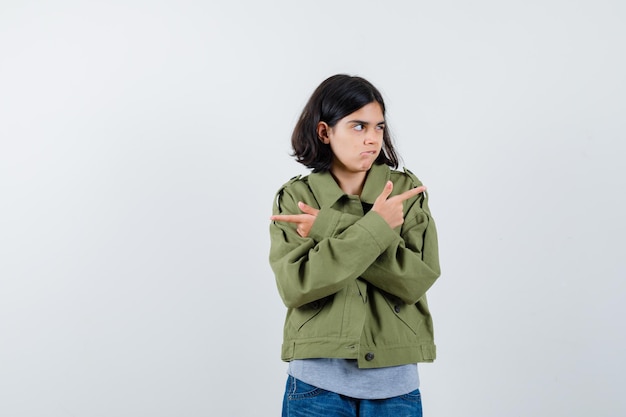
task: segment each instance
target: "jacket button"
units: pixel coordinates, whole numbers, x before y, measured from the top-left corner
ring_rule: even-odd
[[[366,361],[371,361],[373,360],[375,356],[374,353],[370,352],[368,352],[365,356]]]
[[[401,309],[400,305],[396,305],[394,306],[394,310],[396,313],[400,313]]]

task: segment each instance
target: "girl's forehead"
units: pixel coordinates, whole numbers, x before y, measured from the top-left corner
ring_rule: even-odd
[[[384,116],[382,110],[382,108],[378,102],[371,102],[352,113],[346,116],[341,120],[345,121],[349,121],[353,119],[362,121],[366,121],[374,123],[379,123],[384,121]]]

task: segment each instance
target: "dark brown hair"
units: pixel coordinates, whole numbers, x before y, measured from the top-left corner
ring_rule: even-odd
[[[369,82],[361,77],[338,74],[325,79],[316,89],[305,106],[295,127],[291,138],[293,153],[297,161],[311,169],[315,172],[328,171],[332,165],[333,155],[330,146],[322,142],[318,137],[317,128],[319,122],[325,122],[330,127],[334,127],[338,121],[368,104],[376,101],[381,107],[383,117],[385,113],[385,105],[381,93]],[[385,164],[394,168],[398,167],[399,160],[392,143],[387,123],[383,132],[383,143],[381,151],[376,160],[375,164]]]

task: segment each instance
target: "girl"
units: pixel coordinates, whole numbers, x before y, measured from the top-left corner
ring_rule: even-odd
[[[435,358],[432,321],[425,294],[440,274],[436,229],[427,204],[426,188],[409,170],[397,171],[398,159],[386,126],[384,101],[379,91],[364,78],[337,74],[322,82],[308,101],[293,132],[292,143],[295,158],[313,171],[309,176],[294,177],[278,191],[272,215],[270,260],[280,295],[288,309],[284,329],[282,359],[289,362],[287,383],[283,404],[283,417],[308,416],[422,416],[417,362],[432,362]]]

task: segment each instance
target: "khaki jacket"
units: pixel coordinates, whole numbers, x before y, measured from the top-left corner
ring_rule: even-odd
[[[436,355],[432,321],[425,294],[440,274],[436,228],[427,205],[427,195],[423,193],[404,202],[404,224],[394,230],[375,212],[369,210],[389,179],[394,185],[392,196],[422,184],[408,169],[403,172],[391,170],[385,165],[374,165],[369,172],[361,196],[346,195],[339,187],[329,172],[313,173],[305,177],[294,177],[277,192],[273,214],[299,214],[298,200],[320,210],[307,238],[297,235],[295,223],[272,222],[270,226],[271,245],[270,264],[274,272],[279,293],[287,308],[281,358],[286,361],[310,358],[338,358],[357,359],[359,367],[372,368],[433,361]]]

